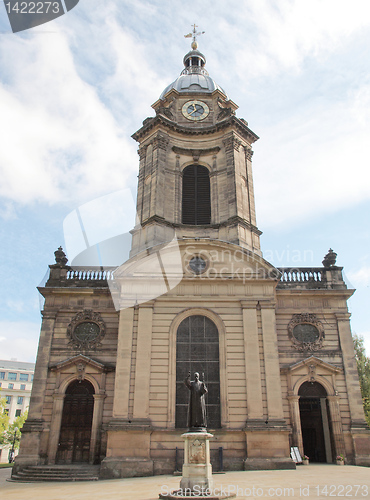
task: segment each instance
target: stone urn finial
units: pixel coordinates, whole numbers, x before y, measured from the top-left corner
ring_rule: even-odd
[[[61,246],[54,252],[56,264],[62,267],[66,266],[68,260],[65,253],[62,248]]]
[[[337,253],[336,253],[330,248],[327,254],[326,254],[322,263],[325,268],[328,268],[332,266],[335,266],[336,263]]]

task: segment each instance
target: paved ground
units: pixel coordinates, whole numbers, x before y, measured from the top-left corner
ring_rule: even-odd
[[[329,499],[329,497],[360,499],[366,498],[370,500],[370,468],[349,466],[323,465],[311,464],[307,466],[300,466],[295,470],[278,471],[236,472],[215,475],[215,488],[225,492],[229,491],[237,493],[237,499],[287,499]],[[19,483],[7,482],[6,478],[10,477],[10,469],[0,469],[0,500],[135,500],[152,500],[157,499],[160,492],[165,493],[169,490],[178,489],[180,477],[164,476],[91,482],[65,483]]]

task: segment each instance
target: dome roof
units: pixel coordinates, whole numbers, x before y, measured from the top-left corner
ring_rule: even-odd
[[[207,71],[204,67],[206,62],[205,56],[197,50],[193,50],[184,56],[184,64],[185,68],[177,79],[164,89],[159,98],[163,100],[165,96],[170,90],[174,89],[179,92],[211,93],[218,89],[228,98],[226,93],[209,75]]]

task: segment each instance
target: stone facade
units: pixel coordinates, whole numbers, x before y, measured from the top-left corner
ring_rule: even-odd
[[[204,71],[205,57],[195,49],[185,57],[185,71],[153,106],[157,116],[145,120],[133,137],[139,144],[140,159],[137,207],[138,223],[132,232],[131,260],[116,269],[69,268],[61,248],[56,254],[56,264],[50,266],[50,278],[40,290],[45,299],[42,327],[29,418],[25,425],[15,472],[30,464],[72,463],[80,460],[101,464],[101,478],[109,478],[171,473],[182,458],[181,393],[180,357],[188,348],[179,333],[188,318],[195,318],[209,336],[207,324],[216,332],[218,349],[208,353],[207,340],[189,355],[189,367],[210,366],[209,398],[217,386],[220,400],[210,401],[220,416],[220,424],[208,429],[214,436],[210,443],[212,468],[217,471],[221,447],[225,470],[294,468],[289,447],[297,445],[302,454],[311,448],[311,460],[331,462],[342,452],[349,464],[370,465],[370,433],[365,423],[353,349],[347,301],[353,292],[343,283],[342,270],[333,260],[318,268],[277,269],[263,259],[256,222],[252,172],[252,145],[258,138],[235,113],[237,107]],[[209,181],[210,220],[208,224],[183,224],[184,172],[188,166],[205,167]],[[63,409],[81,400],[92,410],[84,425],[84,440],[77,437],[77,427]],[[203,197],[195,208],[202,210]],[[316,425],[307,426],[307,418]]]

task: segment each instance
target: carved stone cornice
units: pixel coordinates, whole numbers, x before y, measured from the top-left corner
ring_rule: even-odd
[[[226,137],[223,141],[224,147],[225,145],[226,150],[235,149],[233,150],[239,151],[240,147],[242,144],[242,142],[232,134],[228,137]]]
[[[234,216],[222,222],[214,224],[209,224],[196,226],[179,223],[174,223],[168,221],[162,217],[155,215],[147,219],[141,223],[141,227],[136,229],[131,230],[131,233],[137,232],[147,225],[155,223],[167,226],[175,229],[176,228],[188,227],[191,228],[197,227],[198,228],[215,229],[219,229],[220,227],[233,226],[239,225],[249,230],[255,234],[259,236],[263,233],[256,227],[247,221],[238,216]]]
[[[55,372],[61,371],[66,368],[75,365],[77,373],[82,370],[84,371],[83,367],[79,365],[89,366],[95,369],[100,373],[104,373],[111,372],[115,370],[115,366],[108,364],[104,364],[101,362],[79,353],[78,355],[72,357],[58,363],[49,366],[50,371]]]
[[[198,126],[189,126],[181,125],[171,120],[160,114],[159,114],[154,117],[144,120],[143,125],[139,130],[132,135],[133,139],[139,142],[144,139],[153,128],[157,126],[162,126],[168,129],[182,134],[191,136],[208,135],[215,133],[230,127],[231,126],[236,128],[239,134],[251,144],[258,140],[259,138],[253,131],[249,129],[245,122],[233,115],[226,119],[209,126],[202,125]]]
[[[158,149],[166,150],[168,146],[169,142],[169,141],[167,137],[161,134],[158,134],[154,139],[152,143],[153,149],[153,150]]]
[[[139,156],[140,161],[144,159],[145,159],[147,151],[147,145],[144,145],[139,148],[137,152]]]
[[[344,312],[337,312],[336,311],[335,316],[338,322],[341,321],[349,322],[348,321],[350,320],[351,314],[352,313]]]
[[[156,111],[156,114],[160,114],[164,115],[171,120],[173,120],[174,116],[171,110],[172,106],[172,103],[168,106],[167,107],[162,105],[158,107],[155,111]]]
[[[245,154],[246,159],[250,161],[252,160],[252,157],[254,153],[252,149],[250,147],[246,146],[244,146]]]
[[[181,148],[173,145],[172,150],[173,152],[179,155],[189,156],[193,157],[194,161],[198,160],[200,156],[211,155],[215,155],[219,152],[221,148],[219,147],[210,148],[206,149],[193,149]]]

